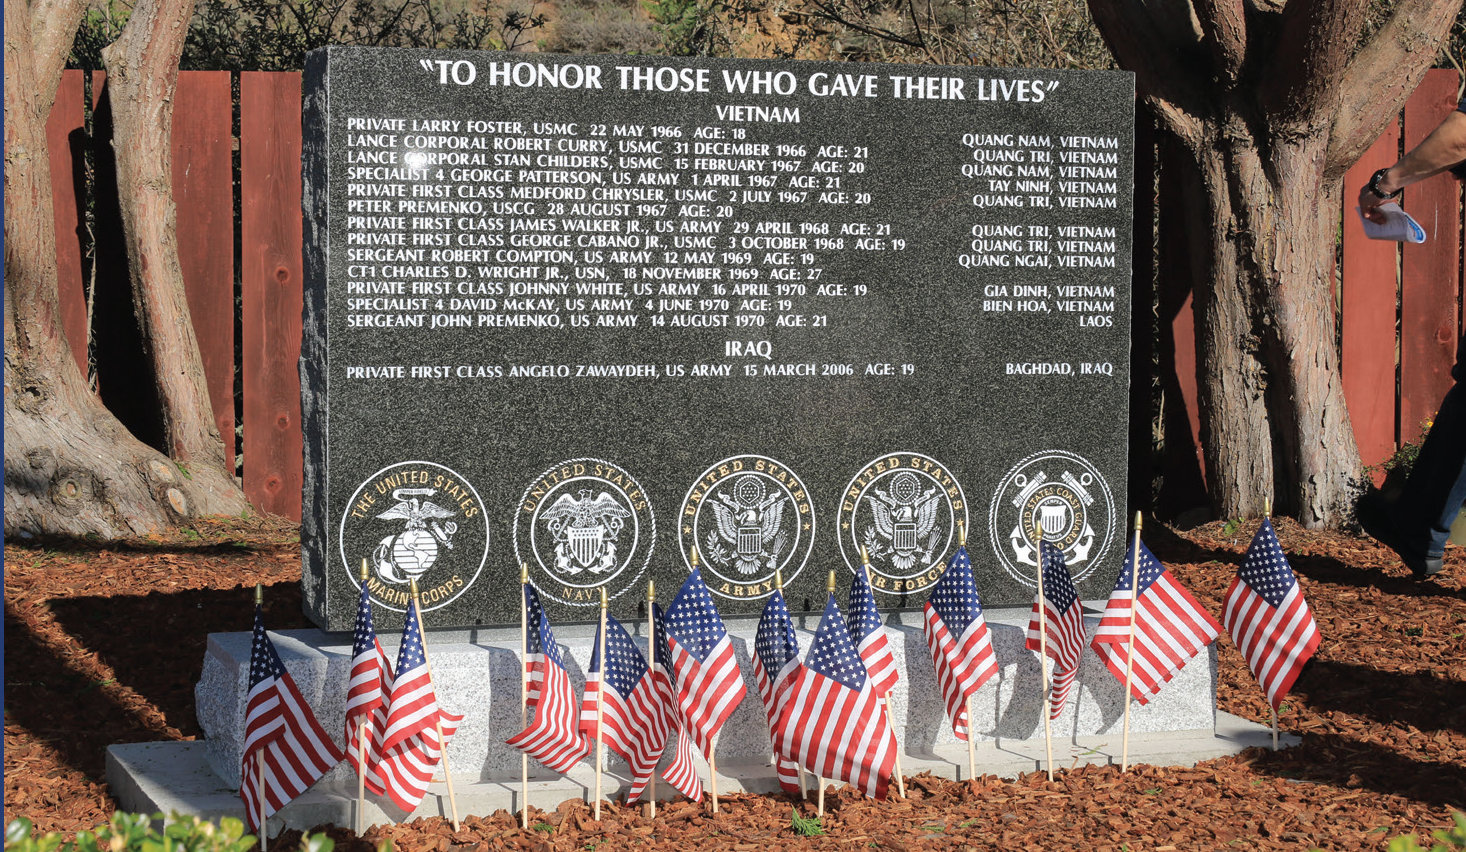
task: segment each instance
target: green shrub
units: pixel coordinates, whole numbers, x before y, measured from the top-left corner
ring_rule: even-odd
[[[257,837],[244,833],[244,824],[237,818],[225,817],[216,824],[195,816],[186,817],[175,814],[168,818],[161,832],[155,829],[153,823],[164,819],[162,814],[148,815],[116,812],[109,822],[90,831],[78,832],[74,840],[67,841],[60,833],[53,832],[37,837],[29,820],[21,817],[9,822],[5,832],[5,852],[246,852],[256,844]],[[331,852],[334,842],[323,834],[304,837],[302,843],[303,852]]]
[[[1466,816],[1459,812],[1452,813],[1455,826],[1448,830],[1437,830],[1432,833],[1432,837],[1439,842],[1426,850],[1418,844],[1417,835],[1410,834],[1394,838],[1388,843],[1388,852],[1459,852],[1466,849]]]

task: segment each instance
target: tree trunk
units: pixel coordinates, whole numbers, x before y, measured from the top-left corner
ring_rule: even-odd
[[[171,192],[171,126],[179,57],[196,0],[144,0],[136,6],[120,38],[103,50],[113,122],[113,140],[124,235],[128,250],[134,306],[163,409],[162,418],[169,455],[194,483],[201,513],[237,513],[246,506],[226,462],[222,441],[213,417],[201,355],[189,313],[176,243],[176,211]]]
[[[1366,43],[1359,43],[1367,0],[1290,0],[1265,4],[1244,0],[1152,4],[1136,0],[1089,0],[1094,20],[1120,65],[1136,73],[1138,91],[1196,166],[1186,180],[1198,353],[1199,417],[1210,497],[1220,517],[1257,516],[1272,506],[1312,528],[1338,525],[1351,518],[1354,499],[1364,485],[1361,462],[1343,396],[1333,297],[1335,235],[1343,208],[1341,178],[1422,79],[1459,8],[1459,0],[1399,0],[1391,17]]]
[[[62,332],[57,291],[55,232],[45,125],[63,63],[83,7],[81,0],[49,0],[30,8],[22,2],[5,3],[5,308],[5,496],[4,529],[6,537],[53,535],[115,538],[148,533],[209,511],[240,511],[247,507],[236,485],[229,483],[236,499],[220,501],[208,493],[211,486],[191,478],[170,460],[133,438],[89,391]]]

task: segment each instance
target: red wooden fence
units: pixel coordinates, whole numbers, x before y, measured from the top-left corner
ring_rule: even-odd
[[[300,74],[240,72],[237,103],[231,95],[231,72],[181,72],[174,114],[173,153],[180,257],[217,423],[232,461],[236,418],[236,371],[239,376],[238,422],[243,424],[243,486],[256,508],[299,520],[301,507],[302,451],[297,363],[301,331],[302,272]],[[1403,441],[1414,440],[1450,384],[1449,373],[1462,323],[1461,245],[1463,228],[1460,184],[1440,177],[1406,190],[1404,205],[1429,233],[1426,244],[1406,246],[1365,240],[1354,210],[1353,195],[1370,174],[1419,141],[1456,105],[1458,78],[1454,71],[1431,71],[1404,111],[1346,177],[1339,294],[1343,381],[1364,462],[1381,462]],[[1178,171],[1148,125],[1137,128],[1132,380],[1130,505],[1168,518],[1206,503],[1196,412],[1196,353],[1186,246],[1177,229],[1183,217],[1154,214],[1179,204]],[[100,203],[91,230],[84,221],[87,151],[98,163],[96,180],[104,184],[105,121],[86,125],[84,71],[66,71],[49,122],[63,324],[79,363],[86,370],[86,244],[113,261],[120,226]],[[93,312],[96,329],[124,322],[114,311]],[[105,76],[92,74],[92,104],[104,104]],[[97,358],[99,384],[125,380]],[[1164,452],[1152,460],[1149,451],[1156,428],[1164,431]],[[126,286],[125,278],[108,264],[101,278]],[[1152,344],[1159,348],[1159,366],[1152,366]],[[1153,499],[1152,484],[1158,476],[1163,485]]]

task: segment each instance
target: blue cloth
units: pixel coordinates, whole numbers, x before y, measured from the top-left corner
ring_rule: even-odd
[[[1451,373],[1455,383],[1445,396],[1398,501],[1394,504],[1393,517],[1396,528],[1409,542],[1418,546],[1430,557],[1442,556],[1451,526],[1466,500],[1466,336],[1458,344],[1457,359]]]

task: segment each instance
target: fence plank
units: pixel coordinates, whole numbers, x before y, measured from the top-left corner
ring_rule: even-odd
[[[1399,157],[1400,128],[1398,119],[1390,123],[1377,141],[1346,174],[1343,193],[1342,269],[1342,380],[1356,440],[1364,463],[1372,466],[1391,456],[1397,444],[1396,364],[1397,360],[1396,330],[1398,295],[1397,262],[1399,243],[1366,239],[1357,210],[1357,194],[1376,170],[1393,165]]]
[[[244,399],[244,489],[255,508],[297,520],[301,517],[302,455],[298,361],[301,335],[302,275],[300,75],[296,73],[245,72],[240,78],[242,355]]]
[[[1448,176],[1438,176],[1406,189],[1403,205],[1428,233],[1426,244],[1405,246],[1401,265],[1400,394],[1399,432],[1402,442],[1418,438],[1421,422],[1431,418],[1452,382],[1450,375],[1458,336],[1456,301],[1461,230],[1460,185]],[[1405,107],[1404,130],[1406,150],[1421,142],[1457,104],[1457,73],[1451,70],[1431,70]]]
[[[65,70],[46,126],[47,143],[49,151],[56,245],[59,307],[63,331],[84,377],[88,371],[88,344],[85,287],[85,268],[82,245],[85,222],[80,212],[85,206],[85,174],[84,151],[87,143],[84,117],[85,87],[84,71]]]
[[[214,419],[224,443],[227,468],[234,470],[234,398],[233,181],[231,155],[232,105],[230,71],[189,71],[180,73],[175,98],[172,143],[172,187],[177,214],[177,245],[190,313],[201,352]]]
[[[1210,503],[1205,481],[1205,464],[1200,440],[1199,403],[1197,380],[1197,348],[1192,295],[1193,291],[1191,251],[1186,230],[1187,215],[1163,213],[1159,219],[1159,269],[1157,278],[1160,346],[1159,369],[1165,442],[1162,462],[1162,484],[1156,507],[1157,514],[1172,521],[1190,509],[1205,507]],[[1185,171],[1193,168],[1177,145],[1163,142],[1159,149],[1160,165],[1159,206],[1162,211],[1185,211]]]

